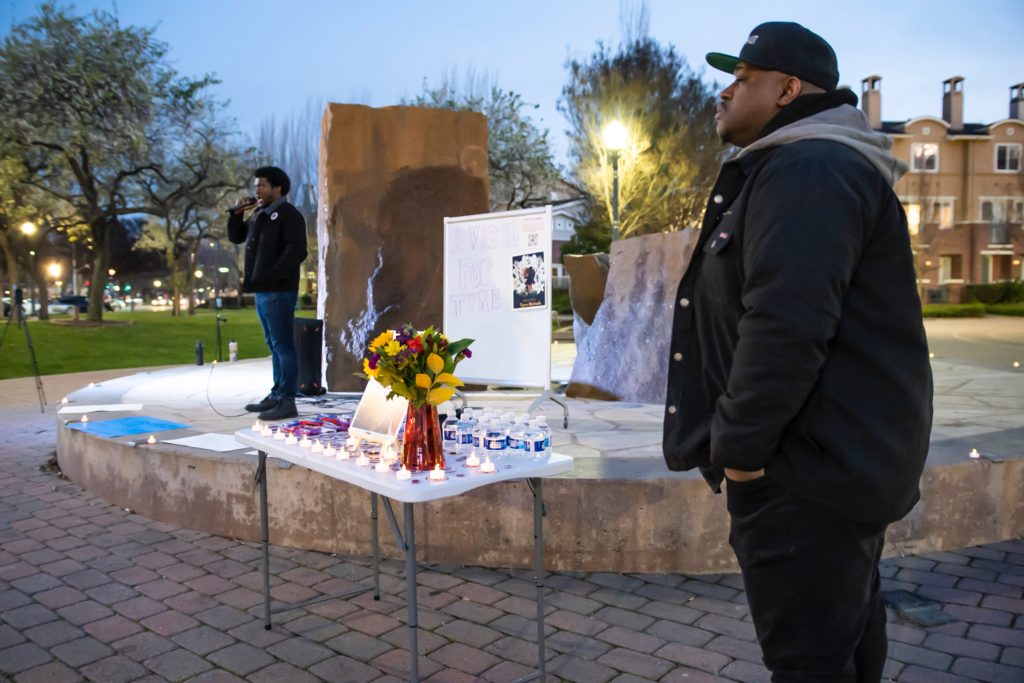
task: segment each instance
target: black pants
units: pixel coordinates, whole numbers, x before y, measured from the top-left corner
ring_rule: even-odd
[[[871,525],[850,521],[821,507],[792,497],[784,488],[767,476],[747,482],[727,482],[728,506],[731,517],[730,541],[741,568],[751,613],[764,658],[775,682],[802,681],[879,682],[887,655],[886,614],[879,592],[878,563],[884,541],[886,525]]]

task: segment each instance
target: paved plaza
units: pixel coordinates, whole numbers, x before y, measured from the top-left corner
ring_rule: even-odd
[[[407,669],[403,564],[385,561],[380,602],[365,594],[347,601],[329,601],[277,615],[272,632],[262,628],[258,545],[166,525],[107,503],[63,478],[54,470],[55,416],[38,412],[32,378],[0,383],[0,681],[199,682],[402,681]],[[736,574],[687,576],[556,572],[547,578],[548,679],[589,683],[645,681],[767,681],[740,580]],[[1024,681],[1024,538],[984,546],[884,560],[884,590],[904,590],[936,605],[951,621],[928,629],[889,614],[890,658],[885,675],[897,681]],[[532,575],[528,571],[428,565],[419,574],[421,677],[431,681],[511,681],[531,671],[536,653]],[[949,440],[1003,434],[1002,448],[1021,425],[1024,373],[1008,370],[1012,355],[1024,356],[1024,322],[996,320],[987,341],[998,346],[998,364],[983,354],[953,358],[972,333],[942,320],[928,325],[937,353],[937,383],[950,416],[943,428]],[[287,603],[342,590],[370,577],[369,559],[272,547],[272,597]],[[45,378],[50,402],[83,385],[125,374],[117,371]],[[996,376],[1008,388],[992,398],[971,395],[967,379],[973,372]],[[939,368],[951,379],[942,384]]]

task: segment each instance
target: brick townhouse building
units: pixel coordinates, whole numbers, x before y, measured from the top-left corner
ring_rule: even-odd
[[[964,79],[956,76],[943,82],[942,117],[922,115],[906,121],[881,121],[881,76],[871,76],[862,80],[862,107],[873,128],[889,134],[894,140],[893,154],[908,163],[910,170],[895,186],[906,211],[914,249],[922,297],[932,301],[960,301],[966,284],[995,282],[1021,278],[1024,255],[1024,117],[1024,82],[1010,87],[1009,117],[992,123],[967,123],[963,121]]]

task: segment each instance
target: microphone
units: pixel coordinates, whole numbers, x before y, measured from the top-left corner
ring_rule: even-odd
[[[234,206],[226,210],[225,213],[231,214],[237,211],[249,208],[255,206],[258,202],[257,197],[247,197],[244,202],[236,206]]]

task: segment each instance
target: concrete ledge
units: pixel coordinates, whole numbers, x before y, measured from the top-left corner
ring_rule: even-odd
[[[727,542],[729,525],[724,496],[714,496],[699,476],[655,476],[638,462],[608,458],[599,464],[587,463],[571,475],[545,480],[544,494],[548,515],[545,529],[546,565],[553,570],[701,573],[735,570],[734,558]],[[107,500],[154,519],[189,528],[250,541],[259,539],[258,497],[254,485],[255,456],[223,456],[165,444],[131,446],[124,442],[104,439],[59,426],[57,450],[60,467],[70,479]],[[999,462],[963,459],[960,439],[934,443],[930,463],[922,483],[922,500],[908,517],[890,528],[887,554],[917,553],[983,544],[1024,535],[1024,503],[1018,493],[1024,488],[1024,465],[1018,457]],[[526,482],[500,483],[459,497],[416,506],[420,561],[500,567],[528,567],[532,557],[532,502]],[[349,555],[370,554],[369,493],[324,476],[271,458],[268,476],[272,543]],[[382,547],[386,557],[400,557],[385,520],[381,524]]]

